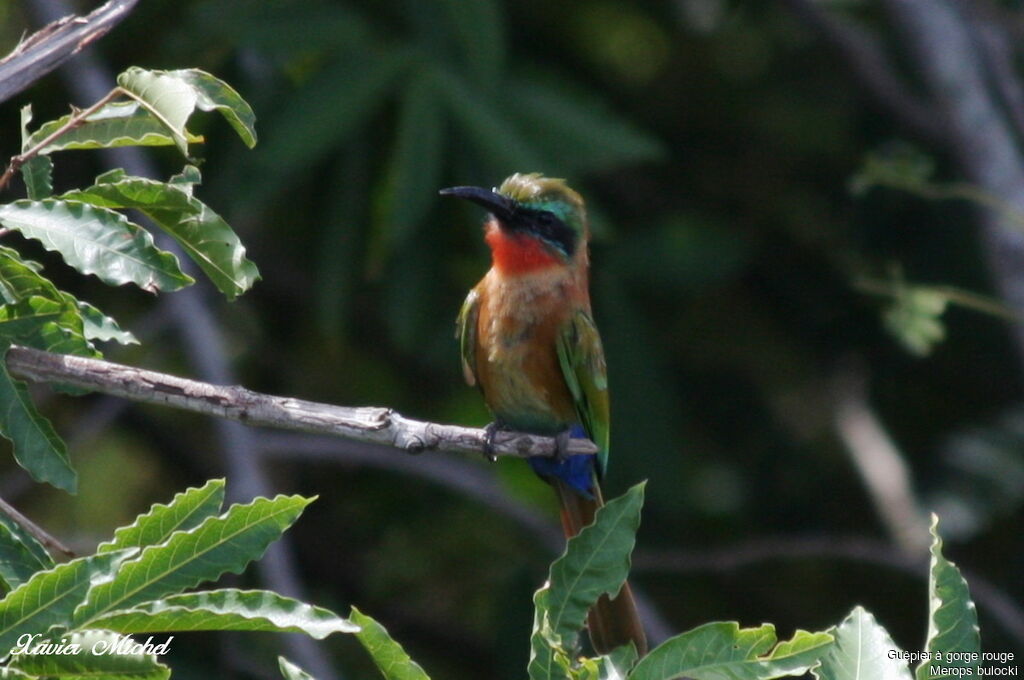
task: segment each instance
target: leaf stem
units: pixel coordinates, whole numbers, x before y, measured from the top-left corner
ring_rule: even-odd
[[[65,134],[79,126],[90,116],[117,97],[127,94],[121,87],[116,87],[92,105],[71,116],[65,124],[61,126],[30,149],[13,157],[5,171],[0,177],[0,192],[6,187],[15,173],[26,163],[41,153],[46,147]]]

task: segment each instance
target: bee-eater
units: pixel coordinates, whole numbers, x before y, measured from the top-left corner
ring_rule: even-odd
[[[609,401],[605,360],[600,337],[592,318],[588,284],[588,224],[583,199],[563,181],[536,174],[513,174],[494,191],[475,187],[453,187],[440,192],[477,203],[489,211],[484,237],[492,252],[492,267],[466,298],[456,321],[464,374],[469,385],[478,385],[495,419],[488,430],[491,435],[499,428],[557,437],[560,452],[554,458],[533,457],[528,460],[533,470],[554,487],[559,500],[564,533],[569,539],[594,520],[595,513],[603,503],[599,482],[606,469],[609,449]],[[628,582],[613,600],[603,595],[588,614],[588,629],[594,648],[601,654],[632,641],[641,655],[646,652],[646,640]],[[598,446],[598,454],[566,456],[569,436],[588,437]]]

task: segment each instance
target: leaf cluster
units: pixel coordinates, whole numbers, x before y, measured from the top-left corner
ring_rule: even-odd
[[[172,292],[195,282],[183,269],[178,256],[158,246],[147,225],[158,227],[230,300],[249,289],[260,276],[233,229],[213,210],[193,194],[201,179],[199,169],[190,163],[166,181],[130,176],[120,168],[99,175],[91,186],[53,194],[53,156],[62,151],[128,146],[175,146],[187,160],[190,144],[205,141],[185,127],[195,110],[219,111],[249,148],[256,144],[253,110],[228,84],[200,70],[153,71],[132,67],[118,77],[118,85],[93,105],[32,128],[31,104],[21,111],[22,148],[0,179],[1,189],[19,168],[28,197],[0,204],[0,227],[36,241],[81,274],[91,275],[112,286],[131,284],[151,293]],[[138,342],[111,317],[53,284],[39,264],[25,258],[14,248],[0,247],[0,352],[14,343],[69,355],[100,356],[96,343],[114,341],[127,344]],[[65,446],[46,419],[35,409],[23,384],[15,380],[0,361],[0,433],[13,443],[15,459],[37,480],[73,492],[77,482]],[[146,227],[132,220],[129,209],[149,219]]]

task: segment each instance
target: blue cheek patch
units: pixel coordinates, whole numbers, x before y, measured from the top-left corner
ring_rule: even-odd
[[[539,476],[558,478],[586,498],[593,498],[593,483],[596,454],[569,456],[565,461],[559,462],[552,458],[535,456],[527,459],[531,467]],[[587,438],[586,434],[581,425],[574,425],[571,430],[572,438]]]

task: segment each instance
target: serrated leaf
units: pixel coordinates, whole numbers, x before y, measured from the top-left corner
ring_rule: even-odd
[[[971,599],[967,583],[956,566],[942,555],[942,540],[938,532],[938,517],[933,514],[930,530],[933,537],[929,575],[929,622],[925,650],[933,656],[940,652],[944,655],[950,653],[963,653],[964,660],[949,660],[944,656],[941,661],[922,661],[915,673],[917,680],[930,680],[951,675],[940,671],[950,669],[976,669],[977,661],[970,661],[970,656],[975,655],[975,659],[980,658],[980,638],[975,605]]]
[[[906,661],[891,657],[900,651],[884,628],[878,624],[871,614],[858,605],[832,632],[836,642],[821,659],[820,666],[811,670],[816,680],[911,680],[912,677]]]
[[[8,526],[0,524],[0,580],[7,591],[12,590],[27,581],[32,575],[38,571],[44,570],[52,566],[52,562],[48,564],[40,561],[30,550],[27,545],[14,534]]]
[[[67,264],[85,274],[94,274],[110,286],[132,282],[147,291],[176,290],[194,281],[182,272],[174,255],[156,248],[150,234],[114,211],[77,202],[51,199],[40,201],[20,201],[0,206],[0,224],[19,231],[26,237],[39,240],[46,249],[60,253]]]
[[[11,534],[14,539],[23,545],[28,552],[33,563],[38,565],[35,571],[45,570],[55,566],[52,557],[39,541],[17,521],[6,513],[0,511],[0,524]]]
[[[75,300],[82,318],[84,335],[88,340],[104,342],[115,341],[122,345],[139,344],[138,340],[131,332],[122,330],[115,320],[91,304],[86,302]]]
[[[100,616],[173,594],[207,581],[215,580],[225,573],[241,573],[249,562],[262,556],[265,551],[297,518],[312,499],[281,495],[273,499],[259,498],[248,504],[231,506],[223,515],[207,518],[198,526],[186,531],[175,532],[162,544],[145,548],[138,558],[124,565],[113,580],[91,590],[88,599],[74,612],[75,627],[85,627]]]
[[[399,643],[392,639],[384,627],[372,618],[353,607],[348,620],[360,627],[360,631],[354,634],[372,658],[386,680],[430,680],[424,670],[412,660]]]
[[[50,281],[40,274],[36,264],[22,260],[17,252],[9,248],[0,247],[0,297],[7,303],[0,306],[0,338],[48,351],[86,356],[99,356],[87,337],[81,304],[73,296],[57,289]]]
[[[173,237],[219,289],[231,300],[248,290],[260,276],[255,265],[245,257],[245,248],[230,226],[216,213],[203,203],[192,196],[190,184],[169,184],[137,177],[127,177],[114,182],[107,182],[64,194],[63,198],[87,203],[103,208],[136,209],[146,214],[161,228]],[[198,178],[198,169],[189,174],[192,179]]]
[[[76,559],[35,575],[0,601],[0,649],[3,654],[10,650],[20,635],[42,633],[52,626],[68,624],[76,607],[80,605],[89,590],[109,581],[123,561],[135,554],[135,550],[113,552]]]
[[[817,664],[819,658],[828,651],[833,641],[831,634],[797,631],[791,640],[776,644],[775,626],[767,623],[757,628],[741,629],[736,622],[712,622],[676,636],[659,645],[640,661],[629,676],[630,680],[667,680],[684,677],[694,680],[765,680],[803,674]]]
[[[45,654],[28,652],[12,656],[10,667],[35,676],[65,680],[165,680],[170,677],[170,669],[157,661],[156,655],[152,653],[132,653],[126,644],[144,644],[139,641],[126,641],[117,633],[101,630],[83,630],[51,640],[50,643],[63,645],[60,651]],[[45,635],[33,644],[43,643]],[[117,648],[117,654],[106,651]]]
[[[4,359],[0,361],[0,435],[12,442],[15,460],[37,481],[45,482],[71,493],[76,491],[77,475],[71,466],[66,447],[49,422],[36,409],[29,396],[25,384],[12,378],[7,368],[4,348],[3,353]]]
[[[21,173],[26,187],[27,195],[30,200],[40,200],[50,197],[53,191],[52,180],[53,163],[49,157],[40,155],[32,158],[21,166]]]
[[[132,524],[116,529],[112,540],[100,544],[97,549],[98,553],[133,547],[143,548],[147,546],[160,544],[169,538],[174,532],[192,529],[208,518],[217,515],[223,505],[225,480],[214,478],[201,487],[188,489],[175,495],[169,504],[154,504],[149,511],[138,516]]]
[[[550,569],[549,618],[552,632],[564,642],[571,640],[582,626],[588,610],[602,594],[612,596],[618,593],[629,572],[631,553],[635,543],[635,535],[640,523],[640,511],[643,504],[645,482],[632,487],[623,495],[610,501],[598,511],[594,523],[569,540],[564,555],[553,562]]]
[[[279,668],[285,680],[315,680],[312,676],[304,671],[298,666],[294,664],[284,657],[278,656]]]
[[[120,87],[139,102],[166,127],[183,155],[188,155],[188,133],[185,126],[189,118],[197,107],[206,111],[217,110],[222,114],[247,146],[252,147],[257,142],[254,127],[255,117],[250,107],[233,88],[208,73],[194,69],[170,71],[149,70],[132,67],[119,75],[117,81]]]
[[[639,524],[645,484],[641,482],[621,496],[610,501],[598,511],[594,522],[568,541],[565,553],[551,565],[548,584],[535,595],[535,620],[531,640],[531,656],[528,669],[531,680],[552,680],[567,677],[560,659],[575,651],[577,632],[582,628],[588,609],[603,595],[614,595],[620,590],[629,570],[630,558]]]
[[[64,150],[82,150],[131,146],[171,146],[177,142],[165,124],[153,115],[150,111],[137,101],[109,103],[86,118],[79,124],[45,145],[39,153],[46,154]],[[58,119],[45,123],[28,138],[29,149],[40,143],[69,122],[75,114],[68,114]],[[184,131],[186,141],[190,143],[202,143],[204,138]]]
[[[159,600],[143,603],[126,610],[116,611],[92,620],[90,625],[124,633],[192,631],[260,631],[304,633],[316,639],[322,639],[335,632],[352,633],[359,631],[359,627],[328,610],[310,605],[269,591],[253,590],[223,589],[176,595]]]

